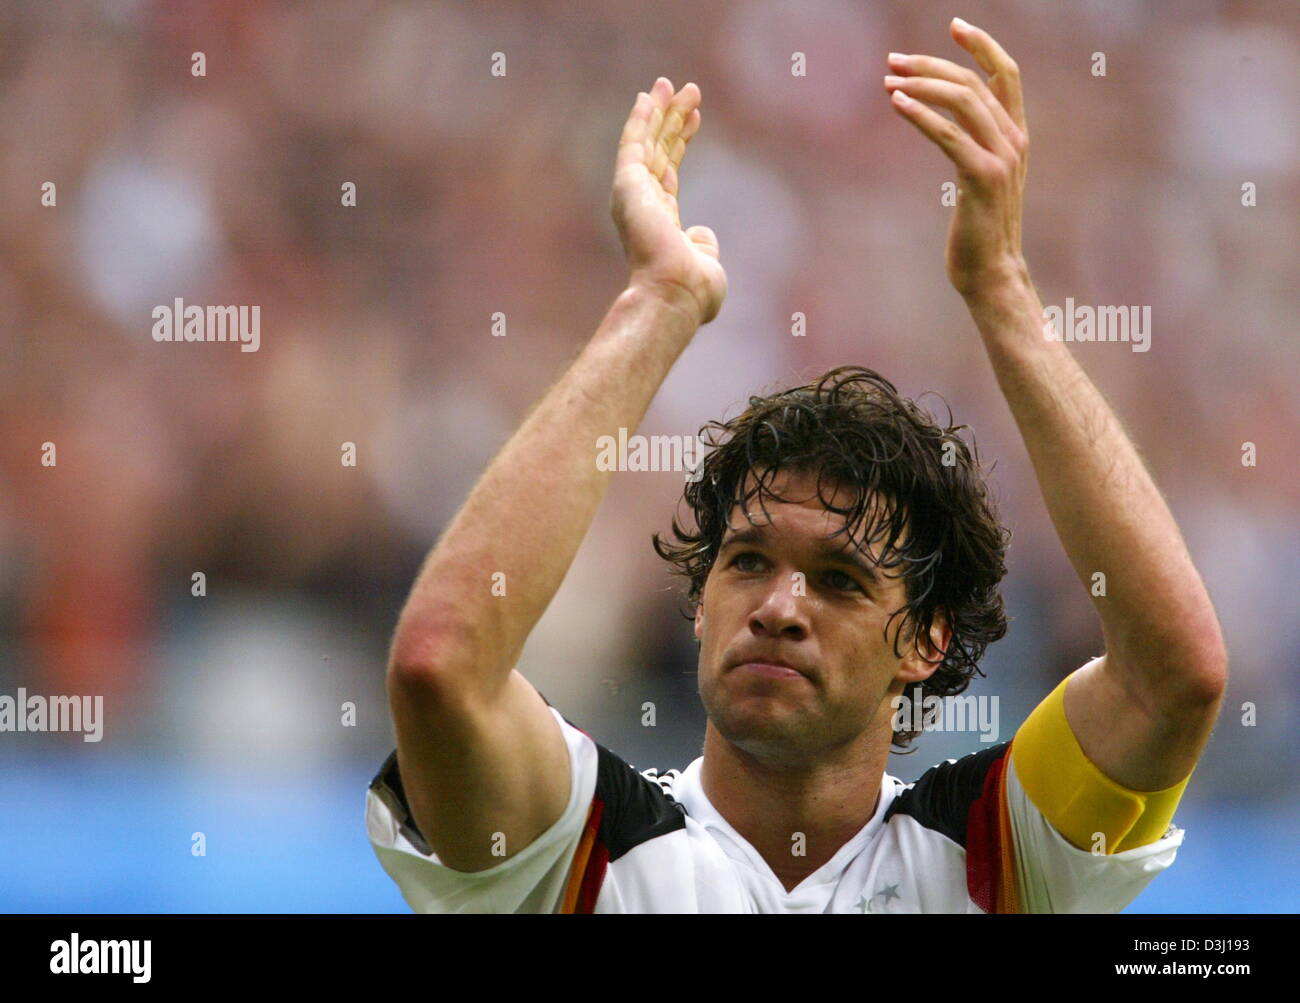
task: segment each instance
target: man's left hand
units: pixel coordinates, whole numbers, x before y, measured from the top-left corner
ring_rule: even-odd
[[[1021,246],[1022,203],[1029,145],[1018,66],[989,33],[955,18],[949,27],[954,40],[971,54],[988,77],[987,81],[975,71],[939,57],[891,53],[888,60],[890,74],[883,79],[894,109],[945,151],[957,168],[958,200],[950,227],[946,253],[947,271],[953,286],[967,298],[1000,282],[1026,275]],[[926,105],[948,109],[957,121],[953,122]]]

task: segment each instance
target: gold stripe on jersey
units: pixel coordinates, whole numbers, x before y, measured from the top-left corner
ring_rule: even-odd
[[[594,802],[588,812],[582,835],[571,865],[565,890],[562,897],[559,914],[575,914],[577,907],[578,897],[592,852],[598,830],[598,823],[593,817],[595,806]]]

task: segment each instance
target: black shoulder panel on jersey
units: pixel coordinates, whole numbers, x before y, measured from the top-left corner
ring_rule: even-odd
[[[593,799],[601,802],[603,806],[597,837],[607,850],[609,862],[616,860],[637,846],[651,839],[685,827],[685,809],[663,790],[659,784],[645,777],[618,755],[592,739],[598,753],[597,776]],[[566,717],[565,721],[572,727],[582,731]],[[548,706],[554,706],[538,691]]]
[[[395,749],[386,760],[370,784],[370,789],[386,803],[399,823],[402,833],[413,846],[426,855],[431,853],[432,849],[416,824],[407,801],[397,759],[397,753]]]
[[[598,765],[595,798],[604,803],[597,837],[608,851],[611,862],[648,840],[685,827],[685,809],[666,793],[660,785],[644,776],[619,756],[597,743]]]
[[[886,824],[896,813],[910,816],[923,826],[941,832],[960,845],[966,847],[967,820],[970,807],[982,794],[986,777],[991,769],[1007,752],[1011,742],[1005,742],[949,762],[944,762],[929,769],[911,786],[896,797],[883,817]]]
[[[611,862],[647,840],[685,827],[685,809],[667,794],[659,784],[645,777],[619,756],[595,742],[598,754],[598,769],[594,797],[602,802],[603,806],[598,838],[608,851]],[[407,840],[423,853],[430,854],[432,850],[415,821],[405,794],[396,749],[389,755],[369,786],[389,807]]]

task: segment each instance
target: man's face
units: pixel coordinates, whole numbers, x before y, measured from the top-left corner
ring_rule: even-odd
[[[885,574],[839,530],[845,518],[826,509],[817,498],[816,476],[782,471],[770,488],[791,502],[750,500],[752,525],[735,506],[695,615],[695,634],[700,641],[699,688],[710,722],[728,742],[754,755],[810,763],[853,742],[868,742],[889,715],[888,696],[902,692],[905,685],[928,677],[936,668],[918,654],[905,633],[896,657],[892,641],[904,618],[901,613],[884,633],[888,619],[907,600],[902,580]],[[940,650],[948,644],[947,628],[938,616],[930,637]],[[851,496],[838,487],[832,502],[846,508]],[[773,661],[787,663],[794,671],[773,667]]]

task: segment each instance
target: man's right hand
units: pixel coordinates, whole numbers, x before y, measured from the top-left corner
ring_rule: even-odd
[[[710,228],[698,225],[682,230],[677,201],[678,173],[688,143],[700,126],[700,89],[690,82],[674,95],[671,81],[660,76],[649,93],[640,92],[620,138],[610,205],[631,271],[630,286],[641,287],[694,317],[698,324],[708,323],[717,315],[727,292],[727,279],[719,259],[718,239]]]

